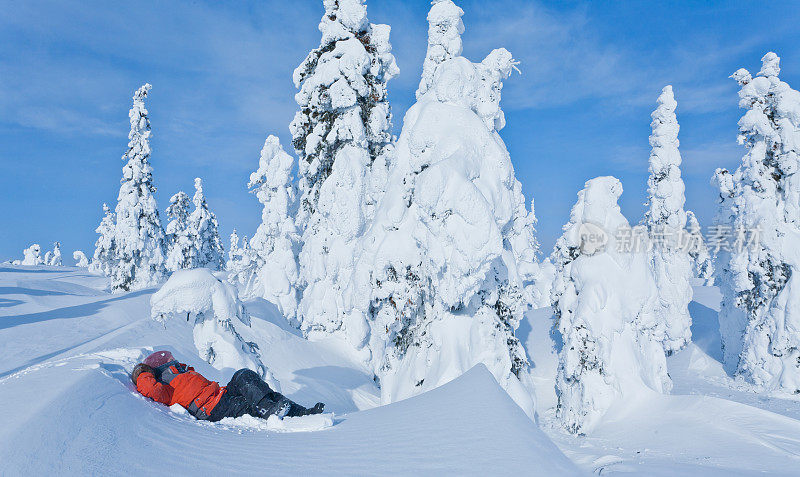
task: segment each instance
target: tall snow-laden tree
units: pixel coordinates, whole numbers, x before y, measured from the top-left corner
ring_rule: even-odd
[[[298,301],[298,274],[297,257],[299,250],[299,238],[294,221],[296,209],[296,192],[291,173],[293,158],[283,150],[277,137],[271,135],[266,140],[260,157],[258,170],[251,174],[248,186],[263,206],[262,213],[262,221],[250,242],[250,246],[255,255],[255,276],[247,295],[261,297],[276,304],[287,319],[293,321],[296,314]]]
[[[723,295],[723,304],[719,317],[727,369],[760,388],[800,394],[800,292],[798,282],[800,230],[800,177],[797,173],[800,156],[800,93],[779,79],[779,57],[770,51],[762,59],[762,67],[755,79],[746,69],[737,70],[732,76],[741,87],[739,106],[747,111],[739,122],[739,142],[748,149],[740,166],[732,175],[724,170],[717,170],[716,182],[720,188],[721,204],[718,225],[727,227],[732,231],[734,239],[729,251],[718,255],[717,281]]]
[[[556,276],[551,296],[558,329],[562,339],[556,383],[558,402],[557,415],[570,432],[584,434],[590,432],[612,404],[650,392],[668,392],[671,387],[663,348],[650,331],[658,319],[654,312],[658,293],[648,262],[647,253],[626,249],[618,233],[631,230],[617,203],[622,191],[622,184],[614,177],[601,177],[588,181],[581,192],[551,258],[556,267]]]
[[[428,43],[426,55],[423,65],[422,75],[416,95],[417,100],[428,91],[433,80],[436,67],[443,62],[452,58],[461,56],[462,50],[462,41],[461,36],[465,30],[462,18],[464,11],[451,0],[432,0],[432,6],[427,17],[429,25],[428,34]]]
[[[481,362],[524,410],[533,413],[527,358],[515,332],[530,301],[519,263],[535,256],[536,246],[532,236],[533,215],[528,210],[507,151],[498,133],[504,123],[499,103],[502,81],[510,75],[516,63],[508,51],[501,49],[493,51],[482,63],[473,63],[459,55],[437,65],[428,91],[407,111],[389,177],[388,187],[367,233],[360,240],[361,250],[353,283],[341,299],[348,306],[343,334],[352,345],[362,351],[380,383],[383,402],[397,401],[439,386]]]
[[[195,238],[189,226],[189,212],[191,202],[187,194],[182,191],[180,191],[170,198],[170,204],[166,211],[170,221],[167,225],[166,232],[168,251],[166,263],[167,270],[171,272],[182,269],[187,269],[192,268],[197,252],[194,246]]]
[[[155,285],[164,278],[166,246],[164,233],[155,199],[153,195],[157,188],[153,185],[152,170],[150,163],[151,148],[149,143],[151,132],[150,123],[144,101],[151,89],[151,84],[145,84],[134,93],[132,107],[129,114],[131,129],[129,135],[128,151],[122,157],[125,162],[115,214],[114,242],[113,257],[110,272],[112,292],[119,292],[140,289]]]
[[[301,233],[303,246],[299,257],[301,285],[303,292],[297,315],[306,334],[335,332],[344,328],[342,294],[350,279],[356,255],[355,241],[364,231],[385,185],[388,151],[391,147],[391,115],[387,95],[387,82],[398,73],[389,39],[390,27],[368,23],[364,0],[324,0],[325,13],[319,25],[322,36],[321,43],[294,72],[294,84],[301,89],[295,98],[300,107],[290,127],[294,147],[299,157],[299,206],[296,222]]]
[[[202,182],[202,178],[194,178],[195,192],[192,200],[195,208],[188,217],[188,226],[189,234],[193,242],[192,245],[194,257],[191,261],[193,268],[205,267],[214,270],[222,270],[224,265],[224,251],[218,231],[218,222],[214,213],[210,211],[204,195]]]
[[[702,234],[702,230],[698,221],[695,215],[692,211],[687,211],[686,244],[692,263],[695,278],[701,279],[706,286],[714,285],[713,281],[714,267],[713,260],[705,240]]]
[[[659,293],[656,327],[652,331],[656,340],[662,343],[668,356],[683,348],[691,338],[691,317],[687,308],[692,298],[691,280],[693,272],[689,252],[681,243],[687,218],[684,208],[685,200],[684,192],[685,188],[680,171],[681,159],[678,136],[679,128],[675,112],[677,106],[671,86],[665,86],[658,99],[658,107],[652,114],[650,144],[652,148],[649,162],[648,197],[648,208],[645,218],[645,223],[652,246],[651,255],[651,264]]]
[[[88,270],[110,276],[113,269],[116,248],[115,243],[115,215],[105,202],[103,208],[104,217],[96,230],[99,236],[95,243],[95,249],[92,260]]]

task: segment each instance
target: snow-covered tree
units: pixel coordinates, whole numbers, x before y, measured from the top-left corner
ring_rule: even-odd
[[[46,255],[45,261],[45,265],[54,266],[62,266],[62,256],[60,248],[60,242],[54,242],[52,251],[48,251]]]
[[[252,267],[253,281],[247,280],[251,285],[246,292],[246,296],[258,296],[274,303],[288,319],[294,320],[298,302],[298,274],[297,257],[299,250],[299,238],[294,221],[296,209],[296,192],[291,173],[293,158],[284,151],[277,137],[271,135],[266,140],[261,152],[258,169],[251,174],[248,186],[262,205],[262,221],[250,242],[253,255]]]
[[[231,368],[236,369],[247,368],[255,371],[276,390],[277,383],[269,370],[262,362],[259,348],[256,343],[245,340],[236,328],[236,321],[246,327],[250,327],[250,317],[240,300],[234,287],[217,279],[208,268],[199,268],[190,270],[179,270],[173,273],[169,279],[151,298],[151,317],[167,326],[191,326],[195,345],[201,358],[217,369]]]
[[[23,251],[24,257],[20,265],[25,265],[29,266],[40,265],[44,263],[44,262],[41,256],[41,248],[39,244],[33,244]]]
[[[656,312],[658,319],[655,327],[652,331],[656,340],[662,343],[668,355],[683,348],[691,338],[691,317],[688,310],[688,305],[692,299],[691,279],[693,274],[689,251],[681,244],[687,219],[684,208],[685,200],[684,192],[685,188],[680,171],[681,159],[678,136],[679,127],[675,113],[677,104],[671,86],[665,86],[658,99],[658,107],[652,114],[650,144],[652,148],[649,162],[648,199],[645,223],[652,246],[651,263],[659,294]]]
[[[701,279],[706,286],[710,286],[714,284],[713,276],[714,272],[714,266],[712,257],[709,252],[708,247],[702,234],[702,230],[698,220],[692,211],[687,211],[686,239],[685,241],[692,263],[695,278]]]
[[[241,259],[239,245],[240,239],[237,232],[236,228],[234,228],[229,238],[228,260],[226,262],[226,270],[230,270],[235,267],[234,263]]]
[[[192,199],[195,207],[188,219],[188,234],[192,240],[193,256],[191,261],[193,269],[204,267],[214,270],[222,270],[224,265],[224,251],[218,231],[218,224],[215,214],[210,211],[203,192],[202,178],[195,178],[195,193]]]
[[[518,263],[535,257],[537,246],[533,237],[534,216],[528,211],[507,150],[498,132],[504,125],[499,104],[502,81],[510,75],[516,62],[508,51],[502,49],[493,51],[482,63],[473,63],[459,55],[437,65],[429,90],[408,110],[392,163],[387,189],[368,231],[360,241],[362,250],[352,285],[341,299],[350,308],[344,315],[342,334],[354,347],[362,350],[380,382],[383,402],[397,401],[440,385],[482,362],[523,409],[532,412],[527,357],[514,332],[530,301]]]
[[[145,84],[136,91],[133,97],[133,104],[129,114],[131,129],[129,135],[128,151],[122,156],[125,163],[115,214],[116,222],[114,230],[113,257],[110,269],[111,285],[112,291],[117,292],[140,289],[157,284],[164,278],[165,270],[164,264],[166,251],[166,242],[154,194],[156,190],[153,181],[150,160],[151,149],[149,144],[151,132],[150,124],[144,102],[151,88],[151,84]]]
[[[461,35],[466,31],[461,17],[465,14],[462,9],[454,4],[452,0],[432,0],[432,6],[427,17],[429,25],[428,34],[428,43],[426,55],[423,65],[422,75],[416,95],[417,100],[427,92],[433,80],[436,67],[443,62],[452,58],[461,56],[462,50],[462,42]]]
[[[737,70],[732,76],[741,87],[739,106],[747,111],[739,122],[739,142],[748,149],[738,169],[732,175],[724,170],[717,170],[716,182],[720,189],[721,205],[716,225],[731,230],[734,238],[729,251],[718,254],[717,281],[723,295],[723,302],[719,316],[726,368],[761,388],[779,390],[796,394],[800,392],[800,293],[797,281],[800,258],[797,246],[800,241],[800,177],[797,173],[800,150],[800,93],[779,79],[779,57],[770,51],[762,59],[762,67],[755,79],[746,69]]]
[[[171,197],[169,205],[166,211],[170,221],[167,225],[166,234],[168,249],[166,264],[167,270],[171,272],[182,269],[192,268],[197,252],[194,247],[195,243],[194,230],[189,228],[189,210],[191,202],[187,194],[180,191]]]
[[[76,263],[75,264],[76,267],[85,268],[89,268],[89,261],[84,252],[80,250],[75,250],[72,256]]]
[[[92,260],[88,270],[110,276],[113,268],[115,253],[115,215],[108,206],[104,202],[103,207],[104,216],[95,232],[99,234],[99,236],[95,243],[95,249]]]
[[[300,107],[290,127],[294,147],[299,157],[299,206],[297,214],[297,228],[301,232],[303,246],[299,257],[301,286],[304,290],[298,313],[304,331],[325,333],[342,330],[344,306],[341,297],[349,282],[357,252],[355,241],[364,231],[385,185],[388,152],[391,148],[391,116],[387,93],[387,82],[398,73],[389,39],[390,27],[368,23],[365,0],[324,0],[325,13],[319,25],[322,36],[320,44],[294,72],[294,83],[300,90],[295,99]]]
[[[665,353],[660,342],[654,339],[651,330],[659,318],[653,312],[658,294],[645,251],[626,250],[618,241],[618,232],[631,230],[617,203],[622,191],[622,184],[614,177],[600,177],[587,182],[571,212],[570,220],[564,227],[564,234],[558,239],[551,259],[557,268],[552,293],[552,304],[563,343],[560,353],[557,377],[558,415],[570,433],[589,433],[610,406],[619,400],[632,399],[649,392],[668,392],[672,384],[667,374]]]

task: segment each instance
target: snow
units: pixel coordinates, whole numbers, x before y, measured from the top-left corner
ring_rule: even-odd
[[[109,296],[101,279],[78,269],[0,268],[1,296],[21,302],[0,310],[0,403],[9,412],[0,428],[0,474],[76,474],[149,473],[162,468],[179,475],[260,474],[344,474],[521,473],[537,475],[579,475],[579,471],[513,402],[484,368],[477,367],[449,384],[421,396],[378,408],[378,393],[368,372],[344,352],[347,348],[334,338],[313,343],[274,323],[285,323],[273,305],[259,300],[248,304],[253,312],[252,328],[239,328],[246,339],[256,340],[264,351],[263,360],[276,374],[286,395],[304,405],[323,400],[331,414],[276,423],[239,420],[218,423],[198,422],[186,414],[149,401],[136,393],[128,375],[134,365],[155,348],[170,350],[179,360],[191,363],[207,377],[227,382],[233,370],[218,370],[196,358],[195,346],[180,327],[165,327],[148,317],[149,290]],[[64,333],[82,321],[86,329],[81,336]],[[5,345],[26,341],[22,357]]]
[[[537,426],[511,401],[485,368],[476,367],[444,386],[397,403],[377,407],[381,400],[370,373],[338,338],[309,342],[288,326],[274,305],[262,300],[248,301],[253,326],[238,329],[246,339],[258,342],[265,365],[274,371],[284,393],[304,405],[323,400],[329,413],[314,419],[273,423],[243,419],[214,424],[196,421],[181,409],[172,410],[137,395],[127,373],[154,348],[167,349],[211,379],[228,382],[232,369],[217,370],[198,358],[194,343],[182,327],[166,327],[149,318],[150,290],[108,295],[105,279],[78,268],[4,266],[0,268],[0,406],[7,410],[0,431],[0,475],[146,473],[168,468],[176,474],[210,475],[247,473],[310,474],[474,473],[545,475],[608,473],[643,475],[795,475],[800,446],[800,400],[754,393],[746,384],[729,377],[721,367],[717,313],[720,295],[716,288],[695,286],[691,308],[693,342],[667,360],[674,386],[672,395],[657,395],[610,410],[588,438],[567,434],[555,416],[558,337],[550,333],[553,321],[549,308],[528,312],[517,333],[534,365],[531,372],[536,392]]]

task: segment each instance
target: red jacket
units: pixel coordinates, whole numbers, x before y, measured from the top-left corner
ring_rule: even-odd
[[[220,387],[218,383],[208,380],[198,373],[193,368],[182,365],[188,370],[180,373],[176,366],[170,366],[169,370],[175,375],[168,384],[159,382],[151,372],[143,372],[138,376],[136,385],[138,392],[145,396],[168,406],[179,404],[197,417],[203,419],[207,418],[221,398],[225,391],[225,387]]]

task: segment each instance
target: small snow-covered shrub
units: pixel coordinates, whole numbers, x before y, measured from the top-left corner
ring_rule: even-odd
[[[625,399],[634,399],[644,393],[667,392],[671,389],[664,350],[651,331],[660,318],[653,313],[658,294],[645,251],[629,250],[619,246],[617,231],[629,230],[629,225],[616,203],[622,192],[622,184],[614,177],[600,177],[587,182],[571,212],[570,220],[564,227],[564,234],[557,241],[552,260],[557,269],[551,299],[563,345],[560,351],[556,385],[558,396],[558,416],[569,431],[575,433],[589,433],[613,403]]]
[[[45,257],[44,264],[50,266],[62,266],[62,256],[59,242],[55,242],[53,250],[47,252]]]
[[[217,279],[209,269],[200,268],[190,270],[179,270],[173,273],[167,282],[151,297],[151,318],[167,324],[172,320],[186,320],[193,324],[193,336],[195,345],[201,358],[218,369],[229,368],[235,369],[248,368],[257,372],[263,379],[271,376],[261,360],[258,346],[254,343],[245,341],[235,328],[234,321],[249,327],[250,319],[233,286]]]
[[[44,261],[41,256],[41,248],[39,244],[33,244],[23,251],[24,257],[20,265],[34,266],[32,265],[40,265],[44,263]]]
[[[79,250],[75,250],[72,255],[75,262],[75,267],[85,268],[89,268],[89,262],[87,257],[83,251]]]

